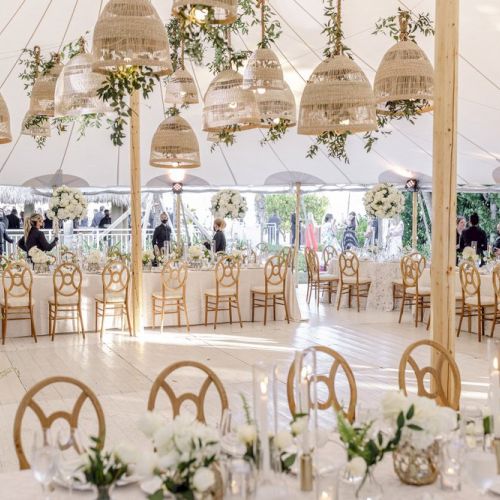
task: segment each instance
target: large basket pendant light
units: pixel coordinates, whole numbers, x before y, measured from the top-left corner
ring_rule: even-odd
[[[294,127],[296,124],[296,105],[294,96],[288,84],[285,81],[285,88],[281,90],[269,90],[262,94],[257,93],[256,97],[260,118],[260,123],[259,128],[269,128],[280,123],[283,120],[287,122],[288,127]]]
[[[341,1],[337,2],[337,37],[334,55],[320,63],[313,72],[306,85],[301,100],[298,121],[298,133],[305,135],[318,135],[324,132],[334,132],[340,134],[372,131],[377,128],[374,94],[369,81],[359,66],[352,60],[342,53],[341,26]]]
[[[407,39],[407,19],[408,13],[404,12],[400,16],[400,41],[391,47],[384,56],[376,73],[374,85],[374,91],[376,102],[383,105],[390,101],[409,100],[426,100],[432,102],[434,86],[434,71],[432,65],[424,51],[413,41]]]
[[[195,104],[199,102],[198,94],[196,86],[192,76],[188,71],[181,67],[174,72],[169,78],[165,88],[165,94],[164,101],[168,104],[176,105]]]
[[[12,141],[11,129],[10,124],[10,117],[7,105],[1,94],[0,95],[0,144],[4,144],[9,143]]]
[[[172,15],[186,19],[193,23],[200,24],[230,24],[237,20],[237,15],[238,0],[202,0],[198,1],[188,0],[173,0],[172,11]]]
[[[150,165],[154,167],[165,168],[183,168],[181,169],[195,168],[200,166],[200,158],[198,141],[196,135],[187,121],[177,114],[166,118],[159,126],[154,135],[151,146]]]
[[[97,114],[110,112],[110,109],[103,100],[98,97],[97,90],[103,86],[103,75],[95,72],[93,68],[95,61],[92,55],[84,52],[83,42],[82,44],[82,52],[71,59],[66,65],[58,78],[55,93],[55,112],[56,116],[75,116],[91,114]]]
[[[31,95],[29,113],[34,116],[39,115],[51,117],[54,117],[55,113],[55,90],[58,78],[63,70],[63,66],[60,62],[58,56],[56,56],[55,63],[53,67],[45,74],[38,77],[34,83]]]
[[[256,128],[260,122],[259,114],[255,94],[250,90],[242,89],[243,78],[241,74],[233,70],[229,69],[221,72],[217,75],[211,83],[207,91],[204,99],[203,116],[203,130],[210,132],[219,132],[230,127],[240,131]]]
[[[27,135],[33,137],[51,137],[51,132],[50,121],[47,119],[40,121],[40,123],[36,125],[31,125],[28,129],[25,124],[34,117],[28,111],[23,119],[21,130],[21,135]]]
[[[169,52],[169,47],[166,29],[150,0],[110,0],[104,8],[95,26],[93,38],[93,54],[96,60],[95,69],[100,72],[113,71],[120,67],[129,66],[150,67],[157,76],[167,75],[173,72]]]

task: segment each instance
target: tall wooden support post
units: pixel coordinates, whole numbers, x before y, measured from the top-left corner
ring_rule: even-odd
[[[176,196],[176,237],[178,244],[181,242],[181,216],[182,218],[181,211],[181,195],[179,191],[175,196]]]
[[[142,311],[143,288],[142,285],[142,240],[141,221],[142,217],[141,184],[140,145],[140,93],[135,89],[130,98],[131,115],[130,122],[130,171],[131,209],[131,285],[132,311],[132,328],[134,336],[138,334],[142,331],[143,324]]]
[[[457,170],[456,166],[457,148],[457,116],[459,17],[459,0],[436,0],[435,67],[433,157],[433,202],[432,219],[433,223],[431,285],[432,329],[432,338],[454,354],[455,324],[455,251],[456,194]],[[445,373],[444,387],[448,397],[451,393],[451,377]],[[431,362],[433,367],[437,369],[437,359],[433,358]]]
[[[295,223],[294,246],[293,254],[294,258],[294,269],[297,270],[298,268],[298,257],[300,245],[300,216],[301,194],[301,183],[297,182],[295,185],[296,204],[295,205]]]
[[[412,194],[412,249],[416,250],[417,248],[418,234],[417,236],[418,222],[418,191],[413,191]]]

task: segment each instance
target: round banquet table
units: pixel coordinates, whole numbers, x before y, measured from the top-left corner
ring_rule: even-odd
[[[364,260],[360,259],[360,267],[359,272],[360,278],[370,278],[371,284],[367,300],[366,308],[370,310],[389,311],[393,310],[393,300],[392,281],[400,279],[401,275],[399,261],[382,261]],[[328,273],[339,276],[339,265],[337,259],[332,259],[329,264],[328,269]]]
[[[204,324],[204,290],[215,287],[215,274],[213,270],[196,270],[190,269],[186,285],[186,296],[189,321],[191,325]],[[48,300],[53,294],[53,285],[52,274],[34,274],[33,279],[32,295],[34,302],[35,323],[37,335],[48,335]],[[83,274],[82,293],[82,310],[84,327],[85,331],[95,331],[95,296],[102,292],[102,282],[100,273],[85,273]],[[239,297],[242,321],[251,321],[251,295],[250,291],[253,286],[264,285],[264,272],[262,267],[240,268]],[[161,293],[161,275],[159,271],[143,272],[143,305],[144,323],[146,327],[152,326],[152,293]],[[292,274],[289,270],[286,287],[286,293],[291,321],[301,321],[301,315]],[[30,328],[29,321],[9,321],[7,328],[7,342],[9,337],[30,336]],[[56,332],[76,332],[77,328],[71,320],[62,320],[57,322]],[[165,315],[164,326],[170,326],[177,325],[177,315]],[[106,328],[119,327],[120,323],[119,318],[108,317],[106,321]],[[277,320],[285,320],[283,307],[277,306]],[[219,314],[219,322],[229,322],[227,310]],[[255,315],[255,321],[263,321],[263,309],[257,309]],[[3,287],[0,279],[0,296],[3,297]],[[272,320],[272,311],[268,311],[268,319]],[[181,324],[185,324],[184,317],[181,312]],[[213,320],[213,312],[209,316],[209,322]],[[161,318],[157,316],[157,326]],[[236,315],[232,314],[235,322]]]
[[[480,268],[479,270],[481,282],[481,297],[494,297],[495,293],[493,283],[493,277],[492,272],[487,271],[486,268]],[[431,286],[430,268],[426,268],[422,275],[420,284],[427,287]],[[455,292],[457,296],[461,294],[461,287],[459,274],[458,267],[455,272]]]

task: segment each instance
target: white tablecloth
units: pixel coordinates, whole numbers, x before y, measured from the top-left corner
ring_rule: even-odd
[[[481,296],[483,297],[487,296],[494,297],[493,277],[492,273],[485,271],[487,270],[480,269],[481,289]],[[424,286],[431,286],[430,275],[430,269],[426,268],[422,274],[421,283]],[[455,290],[456,294],[461,294],[461,287],[459,273],[458,268],[455,273]]]
[[[189,321],[191,325],[198,325],[204,323],[204,290],[215,287],[215,274],[213,270],[189,270],[188,278],[186,286],[186,295]],[[48,335],[48,300],[53,294],[53,283],[51,274],[34,274],[34,279],[32,291],[35,310],[35,322],[37,335]],[[102,282],[100,274],[84,273],[82,288],[82,311],[85,331],[95,331],[95,303],[94,298],[97,294],[102,293]],[[251,321],[251,295],[250,290],[253,286],[264,285],[264,273],[263,268],[242,268],[240,273],[239,296],[242,321]],[[146,328],[152,326],[152,293],[161,293],[161,273],[157,272],[143,272],[143,313]],[[289,272],[286,289],[290,319],[294,321],[301,321],[301,315],[292,274]],[[7,331],[7,337],[30,336],[29,321],[13,321],[8,324]],[[56,332],[77,331],[71,321],[58,321]],[[177,324],[176,315],[165,315],[165,326]],[[119,326],[119,321],[111,318],[106,320],[106,327]],[[218,322],[224,322],[229,320],[227,311],[219,313]],[[256,309],[255,321],[263,321],[263,309]],[[284,315],[283,307],[277,306],[277,319],[284,320]],[[272,309],[268,310],[268,320],[272,321]],[[0,279],[0,293],[3,298],[3,287]],[[213,313],[209,313],[209,321],[213,321]],[[181,321],[184,326],[184,318],[181,313]],[[161,319],[157,316],[157,325]],[[234,322],[237,314],[233,314]]]
[[[371,284],[367,301],[367,309],[383,311],[391,311],[393,308],[392,282],[397,279],[400,279],[400,262],[380,262],[364,260],[360,260],[360,277],[371,279]],[[332,274],[339,275],[339,271],[338,260],[334,259],[330,261],[328,272]]]

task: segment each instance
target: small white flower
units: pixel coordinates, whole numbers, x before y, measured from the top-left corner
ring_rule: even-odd
[[[149,477],[153,475],[155,471],[159,466],[159,459],[158,455],[150,451],[146,451],[141,453],[139,458],[136,463],[135,470],[138,475],[145,477]]]
[[[277,433],[274,439],[274,443],[278,449],[278,450],[282,451],[285,450],[290,447],[293,443],[293,437],[292,435],[289,431],[283,430]]]
[[[114,454],[125,464],[132,464],[136,463],[139,457],[139,453],[137,449],[126,442],[122,442],[117,445],[114,449]]]
[[[215,476],[213,472],[209,469],[205,467],[200,467],[202,468],[197,469],[193,477],[192,482],[194,489],[199,492],[205,492],[215,484]]]
[[[237,433],[239,440],[244,444],[248,445],[253,444],[257,436],[257,432],[255,426],[251,424],[243,424],[238,428]]]
[[[307,428],[308,424],[308,416],[304,416],[297,419],[293,422],[292,423],[290,427],[293,435],[295,437],[303,433],[306,428]]]
[[[347,463],[346,468],[351,475],[355,477],[363,477],[365,474],[367,469],[367,465],[365,461],[362,457],[354,457]]]
[[[147,438],[152,438],[155,433],[159,430],[161,426],[165,424],[165,420],[159,415],[153,412],[147,412],[139,419],[138,424],[139,429],[144,433]]]

